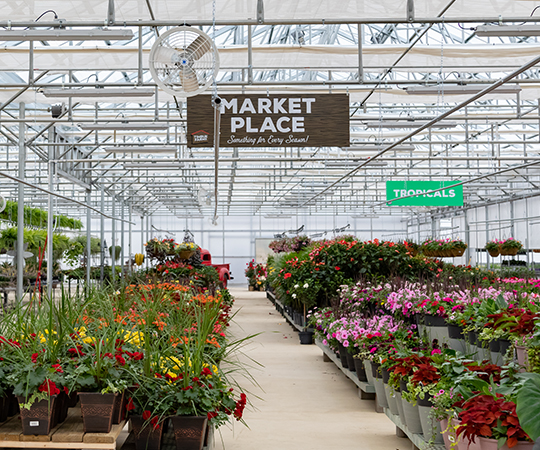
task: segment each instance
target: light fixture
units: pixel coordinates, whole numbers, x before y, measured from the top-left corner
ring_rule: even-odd
[[[90,30],[60,29],[38,30],[33,29],[15,30],[0,30],[0,41],[50,41],[54,40],[59,41],[94,40],[129,40],[133,39],[133,32],[127,29],[112,30],[99,28]]]
[[[85,123],[79,124],[78,125],[81,130],[94,131],[105,131],[128,130],[161,130],[168,129],[169,125],[164,123],[160,123],[150,122],[152,123],[136,122],[132,123],[126,122],[120,122],[116,123],[93,123],[89,124]]]
[[[364,123],[367,128],[419,128],[423,126],[429,122],[421,121],[408,120],[398,121],[381,121],[366,122]],[[457,122],[441,121],[432,125],[431,128],[453,128],[457,126]]]
[[[43,89],[42,94],[46,97],[60,98],[73,97],[148,97],[155,96],[155,89],[151,88],[133,88],[92,88],[70,89],[55,89],[51,88]]]
[[[263,218],[272,219],[281,219],[279,218],[288,219],[293,217],[291,215],[279,214],[267,214],[263,216],[265,217]]]
[[[107,153],[172,153],[172,154],[176,153],[176,147],[166,146],[115,146],[113,147],[105,147],[104,150]]]
[[[373,152],[373,151],[377,152],[382,150],[393,143],[389,142],[388,143],[376,145],[362,145],[347,147],[342,147],[342,150],[347,151],[368,151]],[[394,151],[414,151],[415,147],[411,145],[403,145],[401,146],[397,146],[392,149]]]
[[[537,25],[481,25],[476,28],[476,35],[480,37],[487,37],[510,36],[540,36],[540,27]]]
[[[491,85],[485,84],[475,84],[469,85],[465,84],[451,85],[446,85],[421,86],[411,86],[405,88],[407,94],[416,95],[436,95],[440,94],[449,95],[469,95],[478,93]],[[519,85],[503,85],[493,91],[493,92],[501,94],[516,94],[522,90]]]

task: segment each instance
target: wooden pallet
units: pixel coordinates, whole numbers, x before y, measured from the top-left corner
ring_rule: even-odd
[[[62,423],[53,428],[48,435],[26,435],[22,434],[22,428],[19,415],[14,416],[4,423],[0,425],[0,448],[43,448],[70,449],[74,448],[83,449],[93,449],[114,450],[116,447],[116,441],[125,425],[125,420],[119,424],[113,425],[109,433],[84,433],[80,407],[75,408],[70,408],[67,419]]]
[[[163,434],[161,446],[161,450],[176,450],[176,444],[171,424],[169,428],[167,432]],[[136,450],[134,434],[131,432],[121,448],[121,450]],[[214,430],[210,428],[209,435],[207,441],[207,445],[203,446],[203,450],[209,450],[214,448]]]

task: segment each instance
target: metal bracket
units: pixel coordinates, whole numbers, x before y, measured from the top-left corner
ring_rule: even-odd
[[[257,3],[257,22],[260,24],[264,23],[264,4],[263,0],[258,0]]]
[[[108,7],[108,17],[107,21],[109,25],[111,25],[115,23],[115,9],[114,0],[109,0]]]
[[[410,22],[414,21],[414,0],[408,0],[407,3],[407,20]]]

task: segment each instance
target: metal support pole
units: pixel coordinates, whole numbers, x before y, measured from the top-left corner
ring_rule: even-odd
[[[53,197],[50,193],[48,196],[47,227],[47,294],[47,298],[52,298],[52,289],[53,267],[53,220],[54,216],[53,205]],[[48,166],[48,174],[49,190],[52,191],[53,187],[54,163],[55,162],[49,161]],[[50,147],[49,155],[53,149],[55,147]]]
[[[130,262],[128,266],[129,273],[131,276],[132,270],[132,206],[130,202],[129,207],[129,225],[128,246],[128,258]]]
[[[105,219],[103,215],[101,215],[100,220],[100,261],[100,282],[103,287],[104,278],[105,250],[105,226],[104,219]],[[101,188],[101,211],[104,212],[104,186],[102,183]]]
[[[363,83],[364,81],[363,55],[363,26],[362,24],[358,24],[357,28],[358,40],[358,79],[359,83]]]
[[[486,224],[485,226],[486,241],[487,243],[490,239],[488,226],[489,228],[489,211],[488,206],[485,206],[485,220]],[[486,264],[488,270],[490,267],[490,257],[489,252],[486,251],[486,259],[487,263]]]
[[[139,25],[138,30],[138,34],[139,32],[138,39],[138,85],[141,86],[143,85],[143,32],[142,34],[143,27]]]
[[[17,231],[17,244],[16,255],[17,273],[16,296],[17,301],[21,300],[23,296],[23,285],[24,245],[24,185],[19,182],[18,189],[18,208]],[[19,124],[19,156],[18,171],[19,179],[25,179],[25,174],[26,150],[25,143],[25,124],[22,120]],[[19,119],[25,119],[25,105],[22,101],[19,105]]]
[[[116,221],[112,219],[112,238],[111,249],[112,247],[111,254],[111,270],[112,276],[111,283],[114,287],[115,283],[115,272],[116,240]],[[112,193],[112,215],[114,218],[115,212],[115,193],[113,188]]]
[[[468,212],[466,209],[464,212],[465,238],[465,242],[470,243],[470,228],[469,223]],[[466,264],[470,264],[471,253],[470,250],[470,245],[468,245],[465,253],[466,263]]]
[[[120,273],[122,281],[124,281],[124,269],[125,253],[124,249],[125,243],[125,225],[123,221],[122,220],[121,225],[121,256],[120,254],[121,262],[120,266],[121,270],[121,273]],[[121,219],[123,220],[125,215],[125,208],[124,201],[121,201],[120,206],[121,204]],[[122,190],[124,189],[124,185],[122,183]]]
[[[87,208],[86,240],[86,284],[87,292],[89,292],[90,287],[91,265],[91,210]],[[91,204],[91,191],[87,189],[86,194],[86,200],[87,204]]]
[[[247,30],[248,28],[248,84],[252,84],[253,82],[253,75],[252,54],[252,29],[251,25],[248,25]]]

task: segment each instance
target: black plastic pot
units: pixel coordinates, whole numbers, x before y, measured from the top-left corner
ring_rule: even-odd
[[[473,345],[477,345],[478,340],[477,339],[477,333],[474,331],[469,331],[468,334],[468,339],[470,344]]]
[[[313,337],[314,333],[311,331],[300,331],[299,334],[300,344],[305,345],[311,345],[313,342]]]
[[[363,360],[358,358],[352,358],[354,359],[354,363],[355,369],[357,376],[360,381],[367,382],[367,376],[365,370],[364,363],[363,365]]]
[[[423,400],[418,395],[417,398],[417,402],[418,406],[422,406],[429,407],[433,406],[433,404],[431,400],[432,399],[431,395],[427,394],[426,394]]]
[[[381,368],[382,378],[384,384],[388,384],[389,380],[389,378],[390,374],[388,370],[384,368]]]
[[[428,326],[438,327],[442,327],[446,326],[446,323],[444,318],[440,316],[427,314],[424,317],[425,325]]]
[[[357,371],[356,370],[354,362],[354,360],[353,356],[348,350],[346,354],[347,359],[348,369],[353,372]]]
[[[346,354],[347,352],[346,348],[340,343],[338,343],[339,353],[340,360],[342,365],[344,368],[348,368],[348,363]]]
[[[407,383],[403,380],[401,378],[400,383],[400,392],[408,392],[407,385]]]
[[[500,345],[500,349],[499,352],[504,355],[506,354],[511,344],[511,343],[509,340],[505,339],[500,339],[499,341]]]
[[[379,367],[380,369],[380,364],[372,362],[371,366],[372,368],[372,374],[374,378],[382,378],[380,372]]]
[[[500,341],[498,340],[493,340],[489,342],[489,348],[491,352],[500,352]]]
[[[462,328],[458,325],[448,324],[448,330],[449,338],[454,339],[464,339],[464,336]]]

